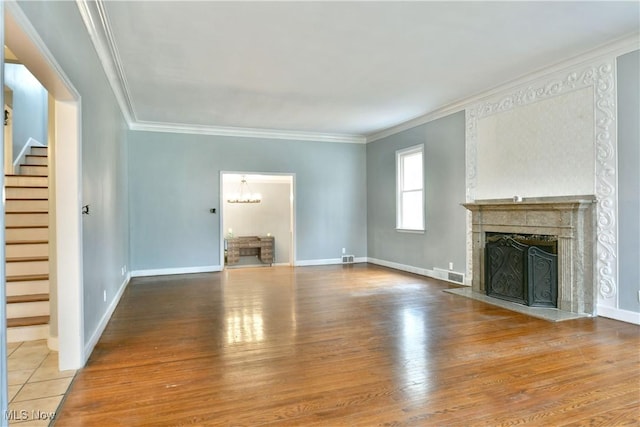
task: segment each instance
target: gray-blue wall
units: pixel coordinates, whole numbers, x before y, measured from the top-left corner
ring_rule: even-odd
[[[296,211],[296,261],[308,261],[340,258],[343,247],[356,256],[366,256],[366,192],[365,145],[179,134],[136,131],[130,131],[128,135],[129,145],[129,170],[131,257],[132,270],[144,270],[219,266],[220,246],[219,214],[211,214],[208,209],[216,208],[220,211],[220,171],[231,171],[265,173],[295,173]]]
[[[32,138],[45,145],[47,144],[47,126],[48,102],[46,90],[30,72],[22,64],[5,64],[5,85],[13,90],[13,115],[12,119],[13,143],[13,162],[18,157],[28,140]]]
[[[454,271],[464,272],[466,267],[466,209],[460,205],[465,202],[465,115],[463,111],[367,144],[367,221],[368,256],[377,259],[425,269],[441,268],[448,269],[449,262],[453,262]],[[426,230],[423,234],[396,231],[396,150],[424,143],[424,158],[425,218]]]
[[[640,305],[638,294],[640,290],[640,51],[634,51],[618,58],[617,64],[618,82],[618,194],[619,228],[619,302],[620,308],[631,311],[640,312]]]
[[[95,50],[90,40],[75,2],[35,2],[27,1],[18,3],[38,33],[82,97],[81,109],[82,117],[82,192],[83,204],[90,204],[91,214],[83,216],[83,267],[84,321],[85,343],[93,335],[107,309],[124,280],[121,269],[129,261],[128,244],[128,219],[126,125]],[[107,302],[103,301],[103,292],[107,293]]]

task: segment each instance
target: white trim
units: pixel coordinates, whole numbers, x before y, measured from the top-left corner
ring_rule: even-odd
[[[135,270],[130,272],[130,277],[148,277],[155,276],[172,275],[187,274],[200,273],[219,272],[223,270],[220,265],[214,265],[210,266],[185,267],[175,268],[152,269],[140,270]]]
[[[123,282],[103,315],[94,332],[85,345],[84,350],[85,360],[85,364],[92,352],[98,342],[117,306],[125,290],[131,279],[131,275],[127,274]]]
[[[469,286],[463,283],[449,280],[440,276],[435,270],[417,267],[379,259],[368,257],[366,262],[377,265],[423,276],[439,280],[448,282],[456,285],[463,286]],[[463,273],[451,271],[453,273],[459,274],[464,276]],[[448,272],[450,270],[442,270]]]
[[[597,315],[603,317],[611,318],[612,319],[634,324],[640,325],[640,313],[602,305],[597,305]]]
[[[195,125],[172,123],[164,123],[135,121],[135,123],[130,123],[130,130],[141,131],[171,133],[206,135],[238,137],[272,139],[278,139],[304,141],[310,141],[342,143],[366,144],[366,137],[361,135],[339,134],[333,134],[284,130],[279,130],[252,128]]]
[[[405,148],[396,150],[395,154],[396,178],[396,230],[417,233],[424,233],[425,227],[425,177],[424,165],[425,165],[425,144],[418,144]],[[418,191],[421,193],[421,208],[422,212],[421,219],[422,224],[420,228],[413,228],[403,227],[402,220],[404,211],[402,201],[402,195],[406,193]],[[404,184],[403,180],[404,174],[404,158],[415,154],[420,154],[421,160],[422,183],[420,189],[404,190]]]
[[[50,335],[47,339],[47,345],[50,350],[59,352],[59,348],[60,348],[59,344],[59,340],[57,336],[52,336]]]
[[[366,135],[366,142],[370,143],[441,118],[466,109],[469,105],[521,85],[527,82],[541,78],[548,74],[554,73],[565,69],[577,67],[587,62],[591,62],[605,56],[619,56],[638,49],[640,33],[637,32],[596,47],[591,50],[561,62],[549,65],[507,81],[490,89],[481,92],[474,95],[468,96],[443,106],[428,113],[384,130]]]
[[[84,300],[83,277],[83,230],[81,216],[82,175],[81,110],[80,102],[63,102],[56,100],[55,115],[56,130],[55,171],[56,229],[57,233],[56,248],[57,259],[58,307],[58,336],[60,341],[59,370],[76,369],[81,368],[87,360],[83,352],[84,344]]]
[[[18,155],[13,163],[14,172],[18,170],[17,168],[20,164],[25,163],[25,159],[27,152],[32,146],[41,147],[47,147],[39,141],[31,137],[30,137],[24,145],[19,155]]]
[[[77,0],[75,1],[106,76],[123,115],[127,123],[131,125],[136,116],[125,75],[122,67],[118,51],[114,41],[104,6],[101,0],[90,1],[84,0]]]
[[[424,276],[436,278],[433,271],[428,269],[407,265],[394,262],[390,261],[382,260],[370,257],[366,258],[368,263],[374,264],[398,270]]]
[[[330,265],[343,264],[342,258],[334,258],[332,259],[322,259],[302,260],[296,261],[294,265],[296,267],[317,266],[326,265]],[[355,257],[353,263],[367,263],[367,258],[365,257]]]

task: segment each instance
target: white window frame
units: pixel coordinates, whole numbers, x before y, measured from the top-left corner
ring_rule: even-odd
[[[396,151],[396,230],[402,232],[424,233],[425,229],[425,190],[424,179],[425,175],[424,144],[417,145]],[[422,201],[421,200],[422,216],[422,224],[420,228],[407,228],[402,223],[403,213],[402,196],[405,192],[403,182],[403,159],[407,156],[416,154],[417,153],[421,153],[422,181],[420,190],[409,190],[412,191],[421,191]]]

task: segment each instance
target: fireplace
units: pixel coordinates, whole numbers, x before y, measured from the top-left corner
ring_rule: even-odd
[[[486,295],[529,306],[557,307],[557,238],[553,236],[528,235],[504,233],[486,233],[485,252],[485,271]]]
[[[570,196],[566,197],[547,197],[541,198],[478,200],[464,205],[471,213],[471,272],[473,292],[496,297],[494,289],[489,288],[487,274],[492,267],[487,254],[487,246],[491,247],[492,240],[500,240],[500,236],[505,235],[526,248],[520,248],[516,245],[517,251],[522,249],[521,264],[532,263],[542,266],[540,270],[526,273],[526,283],[521,284],[523,289],[518,302],[526,305],[537,297],[528,286],[531,276],[542,275],[542,283],[547,279],[546,268],[552,268],[555,262],[556,278],[556,307],[563,311],[581,314],[595,315],[597,297],[596,262],[595,258],[596,230],[595,215],[596,201],[594,196]],[[555,255],[556,261],[539,261],[541,251],[543,260],[549,254]],[[533,258],[529,258],[529,252],[533,252]],[[550,302],[555,297],[550,296]]]

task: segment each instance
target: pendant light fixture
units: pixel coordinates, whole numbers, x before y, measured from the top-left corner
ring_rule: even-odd
[[[230,203],[261,203],[261,195],[258,193],[253,193],[251,192],[245,176],[243,175],[241,179],[240,185],[239,192],[232,194],[230,198],[229,197],[227,201]]]

